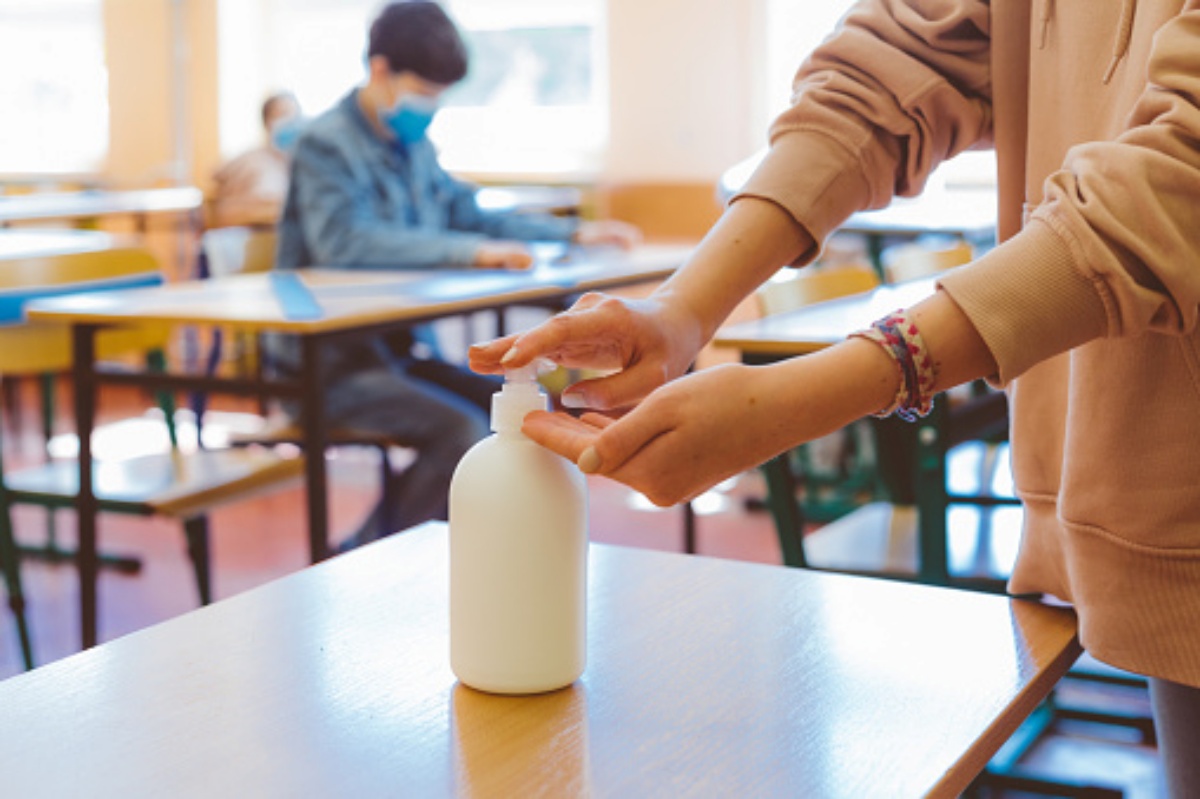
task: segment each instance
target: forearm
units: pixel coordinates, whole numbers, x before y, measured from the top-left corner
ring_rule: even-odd
[[[977,330],[963,311],[944,291],[938,291],[935,295],[910,308],[910,315],[924,339],[935,364],[935,390],[940,392],[969,381],[996,375],[997,365],[994,357]]]
[[[685,265],[655,291],[654,296],[669,306],[685,313],[700,326],[704,342],[708,340],[739,303],[780,268],[791,263],[815,246],[809,233],[775,203],[755,198],[747,198],[733,203],[703,240]]]
[[[853,338],[815,354],[789,360],[768,368],[775,371],[770,377],[771,393],[779,399],[778,407],[768,408],[768,415],[793,420],[793,430],[786,437],[792,445],[823,435],[890,405],[900,385],[900,371],[894,359],[879,344],[859,338]],[[939,292],[909,310],[934,359],[937,378],[935,389],[940,392],[959,384],[994,373],[995,363],[985,345],[967,318],[947,294]]]

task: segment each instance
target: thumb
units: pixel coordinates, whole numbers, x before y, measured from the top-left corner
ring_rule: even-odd
[[[624,416],[608,424],[596,437],[591,445],[582,452],[576,462],[582,472],[589,474],[611,475],[622,468],[652,442],[667,431],[657,414],[644,412],[644,406],[640,406]]]

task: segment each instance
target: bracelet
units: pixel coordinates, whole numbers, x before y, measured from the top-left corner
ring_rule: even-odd
[[[928,414],[932,408],[936,375],[934,362],[916,325],[905,310],[898,310],[874,322],[870,328],[852,333],[850,337],[859,337],[876,343],[894,360],[900,373],[900,384],[895,397],[889,405],[874,415],[880,419],[894,414],[907,421],[913,421]]]

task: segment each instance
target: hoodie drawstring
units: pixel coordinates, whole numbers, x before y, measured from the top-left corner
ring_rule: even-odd
[[[1117,68],[1128,52],[1132,34],[1133,23],[1136,12],[1137,0],[1122,0],[1119,25],[1110,61],[1103,78],[1103,83],[1108,84],[1114,75]],[[1040,19],[1039,49],[1046,49],[1049,28],[1055,15],[1056,0],[1042,0]]]
[[[1043,0],[1040,22],[1041,29],[1040,36],[1039,49],[1045,49],[1047,42],[1048,30],[1054,15],[1055,4],[1055,0]]]
[[[1136,10],[1136,0],[1122,0],[1121,17],[1120,24],[1114,44],[1112,56],[1103,79],[1103,84],[1108,84],[1112,78],[1119,64],[1128,52],[1132,34],[1133,22]]]

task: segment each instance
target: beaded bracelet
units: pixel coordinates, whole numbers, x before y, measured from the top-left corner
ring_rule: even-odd
[[[910,422],[927,415],[932,409],[936,374],[933,360],[917,327],[905,310],[898,310],[872,323],[870,328],[853,333],[851,337],[858,337],[877,343],[894,359],[900,372],[900,384],[895,397],[887,407],[876,413],[876,417],[883,418],[894,414]]]

